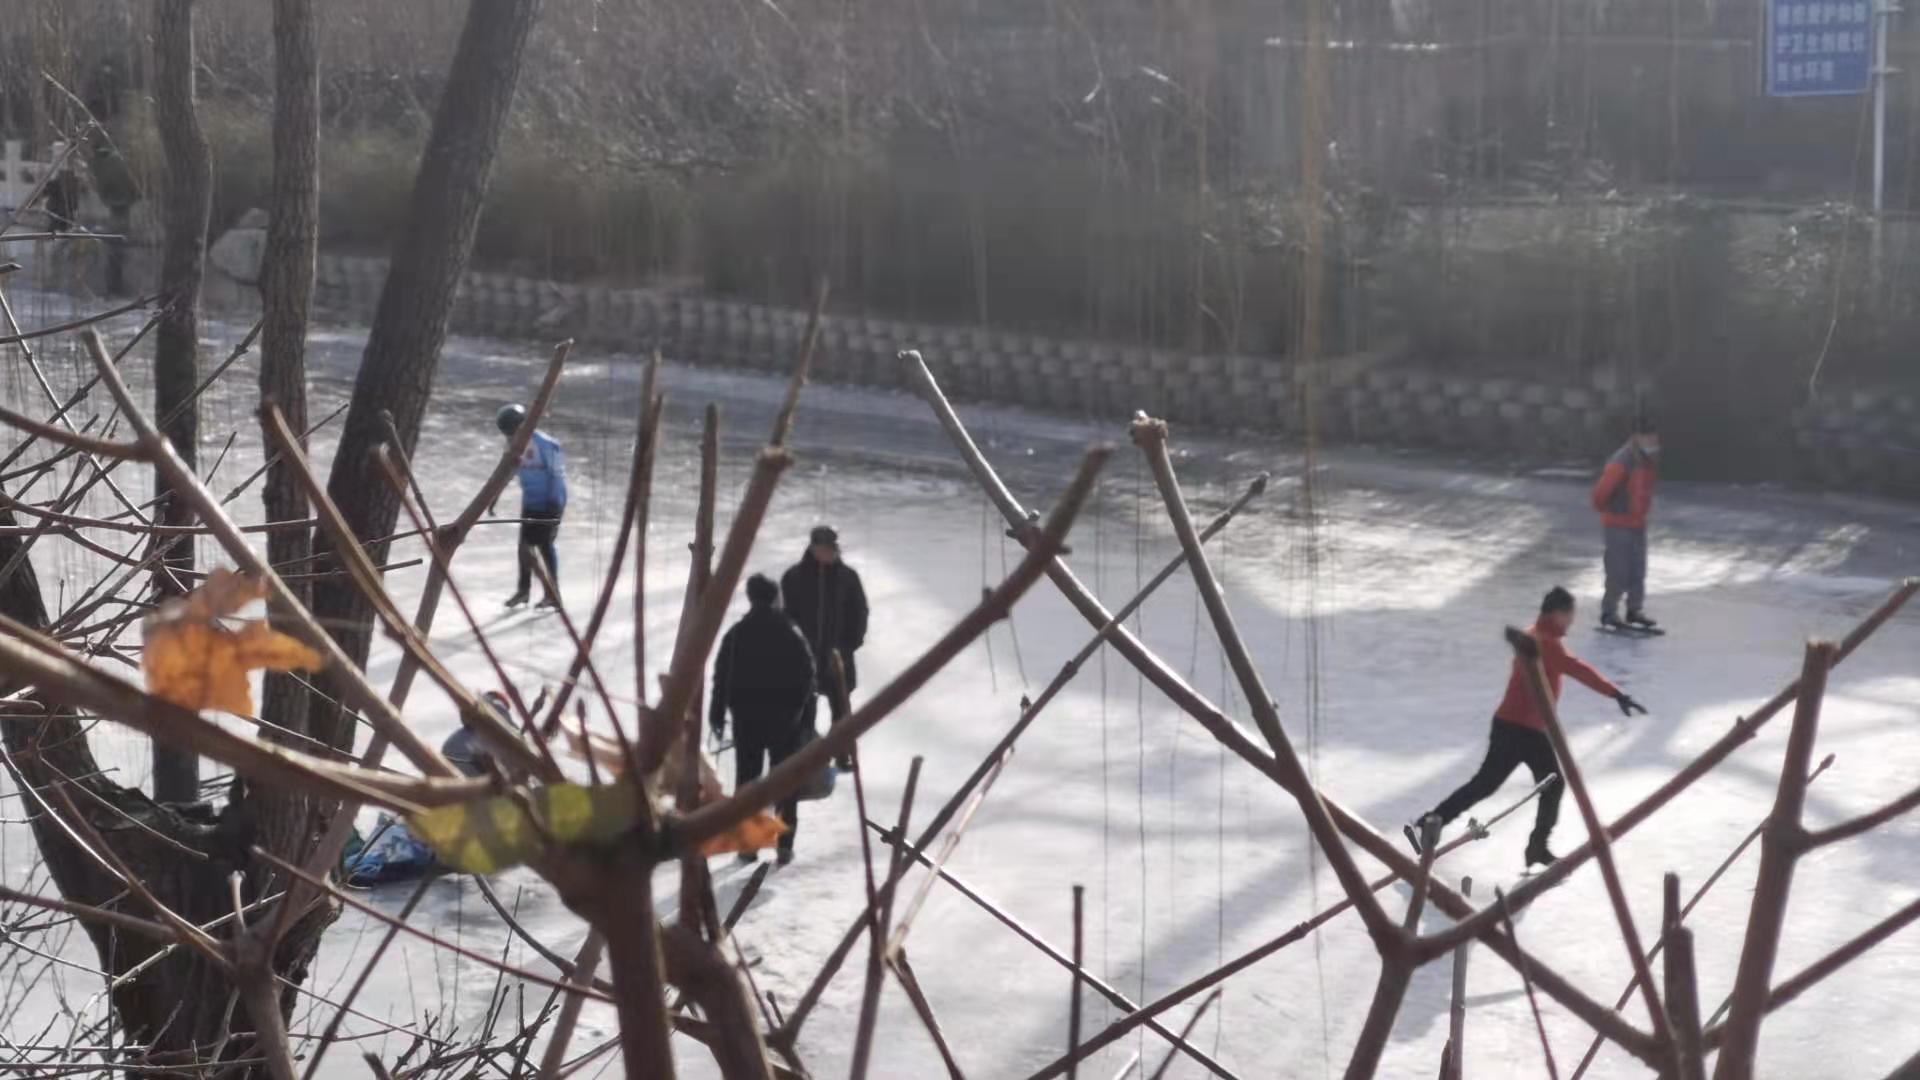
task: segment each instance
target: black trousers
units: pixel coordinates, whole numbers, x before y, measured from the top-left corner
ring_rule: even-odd
[[[1535,783],[1560,772],[1557,760],[1547,733],[1496,719],[1491,722],[1487,753],[1477,772],[1432,811],[1444,823],[1449,822],[1483,799],[1495,793],[1519,765],[1526,764]],[[1555,784],[1539,795],[1534,829],[1529,844],[1544,844],[1556,822],[1564,784]]]
[[[779,730],[778,726],[740,723],[736,714],[734,753],[736,761],[736,792],[760,777],[765,770],[778,766],[798,747],[798,732],[790,730],[783,734],[768,734]],[[778,839],[778,847],[783,850],[792,850],[797,830],[797,799],[790,798],[777,805],[776,812],[788,829]]]
[[[550,578],[558,585],[558,562],[555,542],[561,518],[559,514],[551,512],[524,512],[519,537],[517,593],[524,595],[529,592],[532,576],[532,560],[536,554],[544,561]]]

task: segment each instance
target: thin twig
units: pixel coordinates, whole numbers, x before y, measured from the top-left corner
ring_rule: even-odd
[[[935,873],[940,879],[1055,963],[1071,972],[1075,971],[1071,958],[974,889],[951,870],[943,868]],[[1156,1020],[1143,1021],[1148,1029],[1177,1046],[1192,1059],[1223,1080],[1232,1080],[1234,1074],[1224,1066]],[[1139,1006],[1110,984],[1082,968],[1076,972],[1083,984],[1102,996],[1115,1006],[1130,1013],[1139,1011]],[[865,824],[887,843],[904,848],[906,854],[923,867],[930,867],[930,857],[915,845],[903,844],[901,838],[870,818]],[[1082,1056],[1089,1051],[1083,1045]]]
[[[648,497],[659,440],[659,430],[664,404],[652,391],[659,364],[657,356],[649,365],[643,379],[642,402],[626,497],[614,543],[614,550],[582,638],[586,650],[577,649],[566,677],[559,684],[542,728],[551,727],[560,717],[589,658],[587,652],[597,640],[618,584],[630,540],[638,530],[635,519],[641,515],[640,504]],[[615,713],[608,711],[630,773],[639,773],[629,742]],[[645,623],[635,622],[636,649]],[[636,692],[644,696],[645,684],[636,683]],[[644,534],[637,543],[644,557]]]
[[[869,964],[852,1056],[850,1080],[865,1080],[870,1061],[872,1040],[876,1028],[880,995],[884,982],[886,944],[892,912],[891,903],[880,902],[879,907],[870,915],[871,925]],[[901,802],[894,835],[905,836],[924,758],[916,755],[912,760]],[[891,854],[890,873],[897,872],[905,857],[903,850],[896,848]],[[870,868],[868,886],[870,895],[874,892]]]
[[[1524,959],[1517,965],[1535,1023],[1547,1070],[1550,1080],[1558,1080],[1558,1073],[1534,990],[1528,964]],[[1496,908],[1500,911],[1507,934],[1517,941],[1517,936],[1503,890],[1496,885],[1495,890]]]
[[[432,945],[509,975],[566,993],[584,995],[600,1001],[611,1002],[611,998],[590,987],[577,986],[503,963],[487,955],[444,940],[426,931],[416,928],[357,899],[326,881],[306,874],[302,869],[256,846],[251,849],[253,855],[266,861],[280,870],[325,892],[344,903],[388,926],[397,928]]]
[[[390,924],[363,966],[339,1007],[323,1031],[303,1076],[303,1080],[313,1080],[326,1053],[336,1039],[352,1004],[371,977],[399,932],[399,926],[407,920],[435,881],[433,876],[423,876],[403,905],[394,923]]]
[[[907,953],[903,950],[893,954],[888,962],[912,1006],[932,1040],[948,1072],[949,1080],[966,1080],[956,1057],[909,962]]]
[[[1678,899],[1679,881],[1677,874],[1669,873],[1664,878],[1665,911],[1661,943],[1666,945],[1664,970],[1666,998],[1674,1030],[1678,1063],[1674,1080],[1706,1080],[1692,932],[1681,924],[1683,913]]]
[[[21,430],[29,435],[85,453],[124,460],[142,460],[145,454],[138,445],[82,435],[55,425],[44,423],[12,410],[0,406],[0,422]]]
[[[1067,1046],[1068,1055],[1077,1062],[1081,1035],[1081,984],[1079,973],[1084,967],[1084,887],[1076,884],[1072,887],[1073,969],[1070,985],[1068,1041]],[[1077,1065],[1069,1067],[1069,1080],[1077,1080]],[[1183,1031],[1181,1037],[1185,1038],[1189,1031]],[[1171,1050],[1168,1056],[1170,1061],[1173,1055]]]
[[[573,1035],[585,997],[581,995],[569,995],[563,1002],[543,1055],[539,1076],[548,1080],[557,1077]],[[577,987],[591,984],[605,945],[605,938],[596,930],[590,929],[573,961],[573,970],[566,980]]]
[[[1220,1000],[1223,991],[1215,989],[1199,1006],[1180,1031],[1180,1038],[1185,1039],[1189,1037],[1212,1006]],[[1160,1064],[1147,1080],[1162,1080],[1175,1059],[1176,1051],[1169,1049]]]
[[[145,308],[161,298],[163,294],[151,294],[109,309],[63,323],[41,327],[19,333],[0,335],[0,346],[10,345],[47,337],[56,336],[91,327],[136,310]]]

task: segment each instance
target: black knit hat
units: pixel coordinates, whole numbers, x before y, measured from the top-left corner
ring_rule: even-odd
[[[753,574],[746,582],[745,591],[750,604],[755,608],[772,606],[779,600],[779,586],[770,578],[762,574]]]
[[[826,546],[837,550],[839,546],[837,532],[829,526],[822,525],[814,527],[811,532],[809,542],[810,546]]]

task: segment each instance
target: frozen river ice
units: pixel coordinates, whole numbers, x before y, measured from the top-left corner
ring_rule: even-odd
[[[1650,608],[1673,632],[1660,641],[1604,637],[1589,629],[1599,588],[1598,534],[1578,476],[1505,472],[1430,456],[1329,450],[1315,475],[1318,529],[1299,513],[1300,454],[1281,444],[1174,431],[1177,461],[1197,518],[1208,519],[1265,469],[1277,484],[1212,545],[1212,557],[1291,737],[1326,789],[1389,835],[1471,772],[1508,670],[1501,626],[1528,621],[1544,589],[1563,582],[1587,604],[1569,644],[1653,710],[1632,721],[1570,683],[1563,714],[1603,817],[1626,809],[1797,674],[1805,638],[1842,635],[1920,563],[1920,514],[1900,504],[1772,490],[1665,484],[1655,513]],[[1028,732],[950,865],[955,873],[1063,950],[1071,943],[1071,885],[1086,885],[1088,966],[1135,1000],[1154,997],[1266,941],[1339,898],[1291,800],[1236,761],[1114,656],[1102,654]],[[877,688],[959,618],[1019,557],[924,406],[901,394],[814,386],[803,399],[790,470],[748,566],[774,575],[798,557],[811,524],[833,523],[874,604],[862,682]],[[925,755],[917,817],[925,820],[1091,631],[1043,580],[1014,613],[861,745],[873,814],[891,819],[911,756]],[[968,1076],[1025,1076],[1065,1048],[1067,975],[949,888],[936,887],[909,940],[915,968]],[[1243,1077],[1339,1075],[1378,971],[1360,924],[1347,917],[1235,978],[1191,1039]],[[720,484],[723,531],[782,387],[769,379],[668,366],[669,415],[648,545],[647,625],[631,626],[631,583],[623,584],[596,662],[630,702],[636,641],[659,670],[677,617],[692,513],[699,409],[718,402],[725,432]],[[1091,441],[1119,443],[1095,502],[1074,533],[1072,565],[1112,608],[1176,551],[1122,416],[1100,424],[965,406],[960,411],[1020,499],[1044,509]],[[1889,801],[1920,778],[1920,614],[1903,614],[1834,675],[1818,747],[1838,760],[1809,792],[1808,823],[1825,825]],[[790,1004],[859,909],[864,889],[851,787],[827,802],[804,804],[796,864],[773,873],[738,931],[759,988]],[[1767,1076],[1882,1076],[1920,1047],[1910,1016],[1920,938],[1908,931],[1774,1016],[1761,1044]],[[566,444],[575,494],[559,543],[570,609],[584,612],[608,556],[622,497],[641,370],[629,357],[576,353],[546,429]],[[1643,937],[1658,929],[1662,872],[1674,869],[1690,891],[1768,811],[1785,737],[1783,718],[1617,849]],[[1912,817],[1816,855],[1800,868],[1777,977],[1792,973],[1920,893],[1920,820]],[[416,464],[438,512],[461,506],[499,452],[493,410],[528,393],[544,358],[538,346],[455,339],[444,361]],[[1593,996],[1612,1002],[1629,977],[1596,870],[1587,866],[1520,917],[1520,939]],[[496,984],[489,969],[403,938],[390,952],[357,1007],[392,1024],[476,1024]],[[1474,1078],[1545,1075],[1517,974],[1485,952],[1471,965],[1465,1055]],[[1205,695],[1249,721],[1184,572],[1145,605],[1142,637]],[[1729,990],[1756,861],[1750,853],[1693,915],[1708,1010]],[[1447,965],[1418,973],[1379,1075],[1430,1078],[1446,1035]],[[542,966],[505,935],[469,880],[433,883],[416,920],[473,949]],[[203,464],[239,429],[214,487],[223,491],[261,459],[247,363],[205,409]],[[832,985],[799,1046],[819,1076],[843,1071],[859,1009],[859,960]],[[902,995],[885,997],[873,1076],[926,1077],[943,1071]],[[559,677],[570,651],[552,618],[498,621],[493,638],[526,684]],[[1526,821],[1514,820],[1440,864],[1445,878],[1474,877],[1477,897],[1518,878]],[[535,876],[515,870],[493,884],[536,933],[569,954],[585,931]],[[462,583],[489,613],[511,588],[512,531],[480,530],[455,564]],[[380,925],[349,910],[325,941],[314,987],[334,998],[380,935]],[[344,400],[362,339],[351,330],[316,336],[313,416]],[[454,613],[443,610],[432,641],[460,675],[486,687],[491,671]],[[363,1040],[330,1055],[326,1075],[364,1076],[358,1049],[397,1054],[408,1039],[354,1019]],[[1546,1025],[1563,1074],[1586,1048],[1585,1027],[1547,1001]],[[103,728],[100,756],[130,782],[145,775],[145,743]],[[0,880],[19,885],[34,862],[25,827],[0,825]],[[434,742],[455,724],[450,703],[421,686],[406,714]],[[68,552],[35,560],[48,590],[83,588],[92,563]],[[1129,1035],[1083,1075],[1111,1076],[1135,1050],[1157,1066],[1165,1041]],[[9,1039],[39,1031],[54,1005],[44,1001],[0,1022]],[[585,1050],[612,1033],[611,1013],[589,1007],[575,1046]],[[716,860],[723,910],[748,872]],[[417,567],[390,576],[406,610],[425,576]],[[1604,1051],[1591,1076],[1639,1075],[1624,1056]],[[1555,846],[1574,848],[1582,830],[1567,800]],[[395,884],[362,895],[394,912],[410,888]],[[14,364],[0,397],[32,402]],[[370,664],[378,685],[398,664],[389,645]],[[65,991],[77,1006],[98,987],[76,973]],[[1116,1014],[1089,993],[1089,1031]],[[55,384],[75,386],[80,368],[55,358]],[[92,951],[75,935],[64,955],[91,968]],[[707,1075],[704,1052],[686,1043],[687,1073]],[[1494,805],[1523,793],[1522,771]],[[1184,1059],[1168,1075],[1203,1075]],[[257,520],[252,493],[234,506]]]

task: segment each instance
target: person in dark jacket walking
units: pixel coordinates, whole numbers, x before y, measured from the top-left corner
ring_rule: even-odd
[[[1522,658],[1515,656],[1506,692],[1491,724],[1487,754],[1474,776],[1418,821],[1408,838],[1418,836],[1430,822],[1441,827],[1498,789],[1519,765],[1526,764],[1536,784],[1560,773],[1559,764],[1531,690]],[[1543,598],[1538,619],[1528,634],[1537,641],[1552,698],[1558,702],[1563,676],[1569,675],[1598,694],[1612,698],[1626,717],[1647,711],[1637,701],[1567,650],[1562,641],[1574,617],[1575,599],[1566,589],[1556,586]],[[1554,784],[1540,793],[1535,826],[1525,851],[1526,866],[1551,864],[1557,860],[1546,844],[1556,822],[1563,784]]]
[[[837,532],[828,526],[813,528],[806,555],[783,575],[780,586],[787,612],[806,637],[815,657],[817,691],[827,697],[833,721],[837,723],[845,718],[845,706],[857,684],[855,655],[865,641],[870,612],[859,574],[842,561]],[[840,656],[844,673],[844,695],[836,691],[831,659],[836,653]],[[851,761],[843,760],[837,763],[843,770],[851,768]]]
[[[1636,628],[1651,632],[1658,625],[1644,610],[1648,552],[1647,526],[1657,484],[1660,438],[1651,420],[1643,416],[1636,421],[1628,441],[1610,457],[1591,492],[1590,502],[1603,524],[1605,581],[1600,622],[1607,629]],[[1624,622],[1620,619],[1619,604],[1624,597],[1626,610]]]
[[[804,729],[812,724],[810,708],[815,692],[815,661],[806,639],[779,606],[780,588],[767,576],[755,574],[745,583],[750,611],[722,636],[714,669],[708,721],[716,739],[724,735],[727,713],[732,712],[735,728],[736,790],[746,786],[800,747]],[[778,840],[778,862],[783,865],[791,861],[797,825],[797,800],[790,797],[776,808],[787,829]],[[755,862],[754,853],[742,852],[741,862]]]

